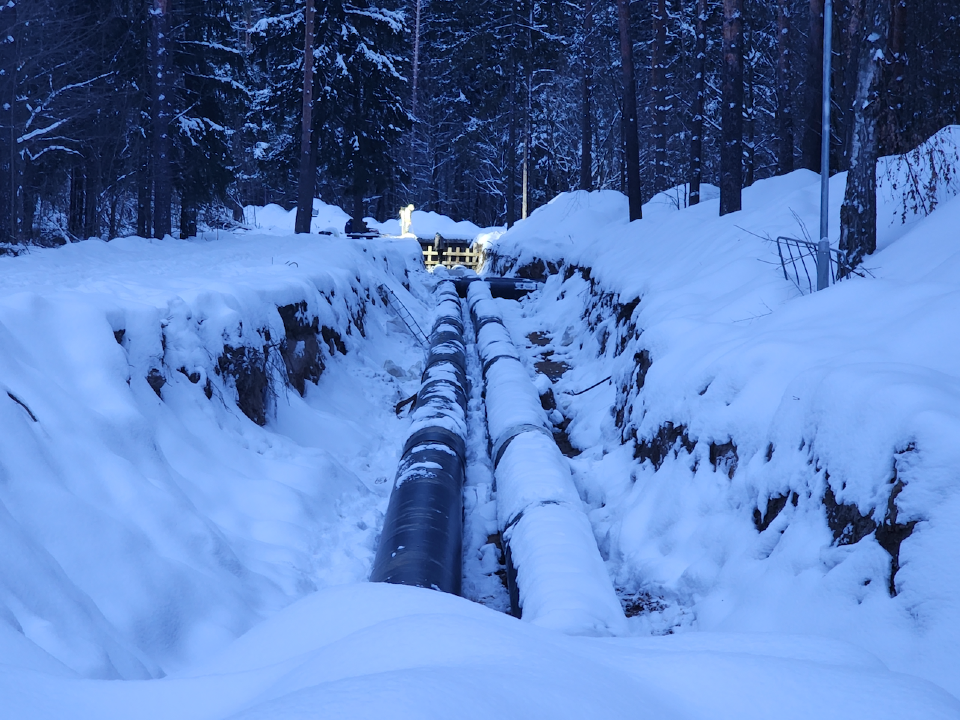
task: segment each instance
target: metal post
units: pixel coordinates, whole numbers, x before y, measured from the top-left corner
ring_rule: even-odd
[[[831,94],[830,90],[832,49],[832,0],[824,0],[823,37],[823,81],[821,142],[821,190],[820,235],[817,251],[817,291],[828,288],[830,281],[829,218],[830,136]]]

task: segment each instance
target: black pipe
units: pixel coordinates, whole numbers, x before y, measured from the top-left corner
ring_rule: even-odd
[[[460,297],[466,298],[470,283],[483,280],[490,286],[491,295],[495,298],[500,298],[517,300],[538,289],[542,284],[535,281],[516,278],[466,276],[455,278],[453,282]]]
[[[413,417],[413,430],[405,442],[370,579],[375,582],[385,582],[431,588],[460,595],[462,575],[462,522],[465,463],[466,362],[462,331],[463,326],[459,299],[452,283],[443,281],[437,288],[438,317],[431,335],[429,352]]]

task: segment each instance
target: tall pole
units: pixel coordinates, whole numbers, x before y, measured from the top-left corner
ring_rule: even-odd
[[[821,198],[820,221],[820,238],[817,251],[817,291],[828,288],[830,281],[829,218],[830,123],[831,105],[830,94],[832,40],[832,0],[824,0],[823,37],[823,83],[821,145]]]
[[[416,0],[414,42],[412,69],[412,103],[411,114],[416,120],[417,116],[418,92],[420,43],[422,0]]]
[[[304,75],[300,160],[298,198],[295,226],[295,233],[310,233],[313,208],[313,198],[315,191],[315,170],[312,142],[313,79],[314,52],[313,48],[315,20],[315,0],[306,0],[305,8]]]

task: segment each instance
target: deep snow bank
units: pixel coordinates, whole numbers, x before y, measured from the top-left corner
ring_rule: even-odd
[[[603,639],[562,636],[447,594],[415,588],[370,583],[324,589],[285,609],[237,641],[220,656],[191,671],[158,681],[121,683],[90,680],[69,682],[31,672],[0,673],[0,693],[11,716],[48,720],[119,720],[134,717],[149,720],[279,719],[332,718],[371,720],[386,718],[550,718],[561,720],[647,716],[664,719],[759,720],[772,716],[789,719],[870,717],[885,720],[919,717],[942,720],[960,715],[960,703],[932,684],[889,672],[874,658],[840,642],[823,639],[715,634],[665,638]]]
[[[366,579],[404,424],[393,416],[392,405],[416,383],[421,352],[384,306],[377,285],[386,282],[418,312],[418,301],[402,287],[408,269],[421,265],[416,242],[347,242],[332,238],[221,234],[218,241],[95,240],[0,260],[0,534],[0,662],[68,675],[127,678],[157,676],[222,646],[264,617],[319,586]]]
[[[505,228],[482,228],[469,221],[457,221],[447,216],[430,211],[416,210],[412,212],[410,232],[412,236],[423,239],[433,239],[438,233],[447,240],[472,241],[498,236]],[[257,231],[280,234],[291,234],[295,229],[296,209],[286,210],[275,203],[264,206],[247,206],[244,210],[244,224]],[[314,216],[311,222],[311,233],[321,232],[337,236],[343,236],[346,223],[350,218],[349,214],[340,208],[314,199]],[[365,218],[365,224],[385,236],[400,236],[399,207],[398,216],[381,223],[372,218]]]
[[[874,653],[892,668],[925,676],[960,695],[960,442],[960,377],[954,360],[960,350],[960,252],[956,243],[960,204],[945,188],[939,208],[929,217],[910,216],[906,227],[888,182],[881,190],[881,250],[866,261],[873,278],[856,278],[806,298],[783,278],[775,248],[763,236],[799,235],[795,214],[809,227],[817,227],[818,181],[812,173],[802,171],[758,183],[744,192],[744,211],[719,219],[716,200],[677,212],[663,207],[628,225],[625,198],[615,193],[573,193],[562,196],[491,245],[494,269],[535,277],[553,272],[543,292],[514,318],[519,330],[548,332],[552,342],[540,349],[573,366],[552,389],[572,441],[584,453],[573,461],[581,493],[594,507],[590,520],[638,632],[693,629],[807,633],[844,638]],[[844,176],[830,183],[835,229]],[[571,395],[612,373],[615,382],[578,397]]]

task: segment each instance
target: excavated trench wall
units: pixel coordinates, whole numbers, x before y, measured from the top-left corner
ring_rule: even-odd
[[[743,510],[756,533],[783,533],[795,515],[810,508],[822,514],[836,547],[852,545],[871,537],[889,554],[888,594],[895,596],[899,591],[897,581],[902,543],[913,534],[917,519],[905,520],[897,499],[904,488],[901,469],[912,466],[916,446],[911,442],[896,450],[889,459],[889,476],[876,485],[872,506],[837,499],[846,483],[832,478],[830,466],[819,454],[812,441],[801,437],[796,447],[778,447],[772,440],[751,456],[743,457],[736,427],[730,427],[728,435],[701,435],[690,429],[691,417],[666,418],[652,428],[642,423],[647,414],[662,415],[646,398],[645,389],[648,375],[658,362],[656,351],[647,344],[642,325],[643,297],[622,295],[598,280],[590,267],[567,264],[561,259],[534,258],[522,264],[514,257],[488,249],[488,270],[497,274],[544,282],[552,277],[562,280],[556,296],[579,295],[583,298],[580,319],[582,331],[595,337],[599,354],[616,382],[616,400],[610,409],[622,443],[631,447],[634,459],[659,471],[667,460],[684,460],[692,474],[705,465],[729,482],[729,502],[739,506],[752,487],[744,469],[750,464],[762,466],[773,462],[775,453],[796,455],[808,472],[792,480],[789,487],[779,492],[755,495],[751,505]],[[698,392],[702,396],[709,390],[709,383]]]
[[[384,303],[377,293],[357,281],[347,294],[338,295],[335,289],[303,288],[300,299],[288,303],[258,308],[251,318],[236,310],[213,316],[204,308],[192,308],[182,301],[171,303],[168,314],[152,328],[137,317],[134,331],[129,331],[123,318],[115,318],[114,337],[131,357],[131,366],[144,365],[144,378],[159,398],[163,400],[163,388],[176,372],[200,388],[209,400],[234,406],[249,419],[262,426],[267,423],[273,404],[284,384],[304,396],[308,382],[317,383],[330,357],[347,354],[349,340],[365,336],[364,321],[368,306]]]

